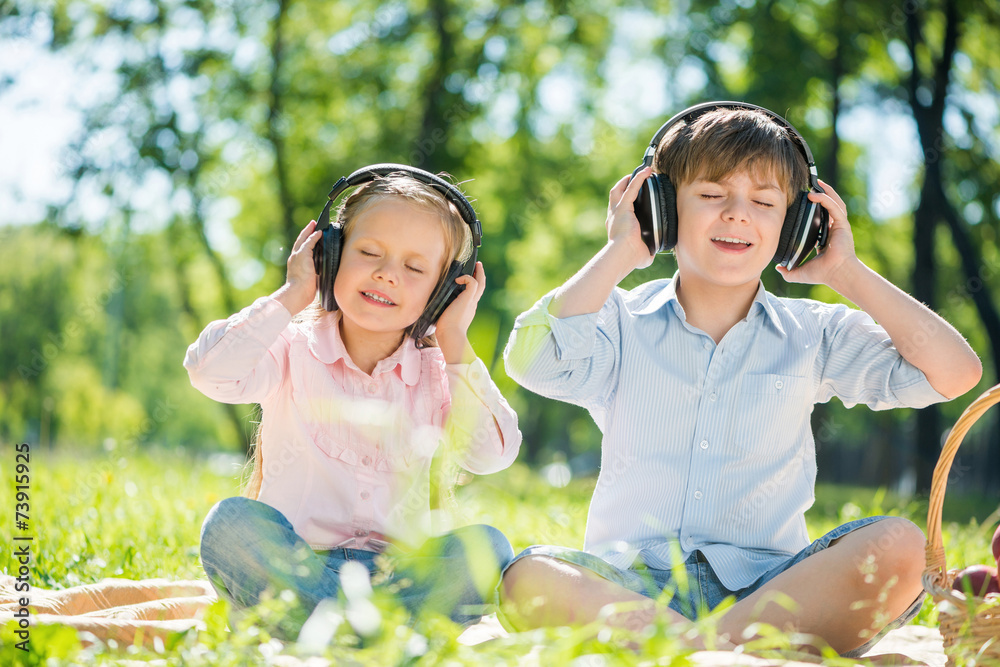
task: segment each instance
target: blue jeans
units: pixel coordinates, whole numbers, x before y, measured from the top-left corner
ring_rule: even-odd
[[[412,613],[433,612],[448,616],[456,623],[470,625],[491,611],[501,571],[513,557],[512,546],[499,530],[485,525],[467,526],[429,540],[413,552],[392,545],[378,561],[379,553],[370,550],[339,548],[324,552],[314,552],[278,510],[262,502],[242,497],[233,497],[218,502],[205,518],[201,533],[201,557],[203,568],[221,598],[228,600],[237,611],[252,607],[261,601],[263,593],[290,590],[296,595],[298,607],[292,615],[299,627],[323,598],[337,598],[341,589],[339,572],[346,562],[355,561],[365,566],[371,574],[379,573],[376,586],[399,585],[397,599]]]
[[[853,531],[886,518],[879,516],[856,520],[835,528],[781,564],[766,573],[748,587],[735,591],[726,589],[701,551],[693,551],[676,577],[674,571],[649,568],[639,561],[629,569],[621,569],[593,554],[566,547],[543,545],[531,546],[516,556],[507,567],[520,559],[530,555],[549,556],[587,569],[629,590],[655,599],[665,592],[672,596],[667,606],[689,619],[695,619],[710,612],[728,597],[733,596],[738,601],[748,597],[766,583],[806,558],[830,547],[833,543]],[[925,594],[921,592],[908,609],[862,646],[841,654],[846,657],[860,657],[874,646],[887,632],[910,622],[920,610]]]

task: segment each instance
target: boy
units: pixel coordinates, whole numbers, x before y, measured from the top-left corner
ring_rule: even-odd
[[[603,432],[602,467],[589,512],[584,552],[558,547],[532,547],[516,558],[503,577],[501,597],[508,620],[519,627],[586,623],[597,619],[605,604],[625,603],[609,622],[641,629],[658,613],[653,601],[664,588],[674,593],[667,612],[677,622],[709,611],[729,595],[738,601],[721,617],[719,628],[734,644],[748,640],[743,631],[755,621],[818,637],[844,655],[863,655],[886,629],[908,622],[920,607],[925,538],[917,526],[899,517],[871,517],[842,526],[810,544],[803,514],[813,501],[816,466],[810,416],[814,404],[837,396],[848,406],[863,402],[873,408],[920,407],[969,392],[982,377],[979,358],[952,326],[871,270],[856,257],[844,202],[826,183],[807,195],[829,213],[829,239],[817,257],[796,268],[777,267],[788,282],[828,285],[863,310],[802,299],[778,298],[765,291],[760,277],[782,243],[785,212],[808,187],[807,147],[790,126],[770,111],[722,102],[716,108],[693,107],[690,115],[680,114],[657,147],[653,169],[676,186],[676,275],[625,292],[615,287],[626,275],[653,262],[632,204],[652,171],[648,166],[619,181],[610,192],[607,244],[580,271],[518,318],[504,354],[508,375],[533,392],[587,407]]]

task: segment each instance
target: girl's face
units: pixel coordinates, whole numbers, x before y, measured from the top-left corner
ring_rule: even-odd
[[[398,198],[386,198],[371,205],[358,215],[344,244],[334,286],[334,292],[345,326],[355,326],[367,334],[399,335],[420,316],[437,284],[445,265],[445,236],[442,222],[436,213]]]

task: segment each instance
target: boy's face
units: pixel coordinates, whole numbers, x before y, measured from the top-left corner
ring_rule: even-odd
[[[334,292],[345,322],[371,334],[379,333],[398,334],[415,322],[423,311],[440,277],[445,259],[444,229],[438,215],[424,208],[396,198],[389,198],[372,205],[359,214],[345,240],[334,286]]]
[[[704,281],[711,285],[734,287],[757,283],[762,272],[772,260],[777,248],[787,206],[786,191],[779,186],[774,177],[764,173],[734,172],[715,183],[700,178],[677,187],[678,237],[675,251],[679,269],[685,282]]]

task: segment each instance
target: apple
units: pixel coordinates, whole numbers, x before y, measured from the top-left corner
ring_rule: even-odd
[[[992,540],[992,552],[995,560],[1000,562],[1000,526],[999,524],[994,534]]]
[[[967,595],[971,594],[977,597],[984,597],[990,593],[1000,593],[1000,586],[997,579],[997,568],[985,565],[972,565],[959,572],[955,577],[952,588]]]

